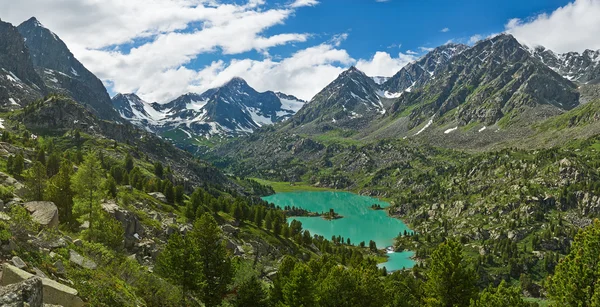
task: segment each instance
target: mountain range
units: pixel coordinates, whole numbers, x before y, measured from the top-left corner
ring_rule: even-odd
[[[168,102],[146,102],[134,93],[118,94],[111,99],[101,81],[77,60],[58,36],[45,27],[34,17],[16,27],[4,22],[0,23],[1,48],[0,65],[0,104],[7,109],[21,108],[49,93],[57,92],[69,96],[103,119],[129,122],[181,145],[193,145],[205,138],[237,137],[250,134],[262,127],[277,124],[278,129],[295,133],[321,134],[339,130],[352,139],[406,138],[418,136],[437,141],[443,136],[453,146],[489,133],[501,132],[489,140],[493,143],[504,140],[502,132],[524,127],[564,113],[597,96],[595,86],[600,80],[600,51],[559,54],[540,46],[533,48],[522,45],[512,35],[503,34],[483,40],[471,46],[450,43],[436,48],[404,67],[392,77],[369,77],[355,67],[349,68],[307,102],[290,95],[270,91],[259,93],[241,78],[234,78],[221,86],[201,93],[188,93]],[[458,129],[462,127],[477,129]]]
[[[141,127],[176,140],[180,138],[193,140],[193,137],[232,136],[238,136],[251,133],[256,129],[264,125],[268,125],[288,119],[298,111],[303,106],[305,102],[293,96],[269,91],[260,93],[253,89],[242,78],[234,78],[221,87],[210,89],[201,94],[189,93],[167,103],[163,104],[145,102],[135,94],[118,94],[112,98],[113,105],[122,117]]]

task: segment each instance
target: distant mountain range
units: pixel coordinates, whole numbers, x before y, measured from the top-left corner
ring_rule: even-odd
[[[368,76],[354,67],[349,68],[307,102],[290,95],[268,91],[260,94],[241,78],[234,78],[222,86],[199,93],[189,93],[167,103],[147,102],[134,94],[118,94],[111,99],[101,81],[77,60],[58,36],[45,27],[34,17],[16,27],[0,21],[0,106],[5,109],[18,109],[49,93],[57,92],[71,97],[103,119],[129,122],[177,143],[194,144],[203,138],[244,136],[268,125],[282,123],[277,129],[296,133],[320,134],[339,129],[356,138],[410,137],[431,134],[433,139],[439,138],[440,131],[449,136],[460,127],[477,126],[477,130],[499,131],[510,126],[525,126],[566,112],[599,95],[594,86],[600,82],[600,51],[587,50],[581,54],[575,52],[557,54],[543,47],[530,48],[519,43],[514,37],[504,34],[483,40],[473,45],[447,44],[434,49],[419,59],[405,66],[392,77]]]
[[[137,125],[171,138],[185,138],[221,136],[238,136],[251,133],[261,126],[268,125],[288,119],[304,106],[305,102],[293,96],[269,91],[262,93],[258,92],[251,87],[242,78],[234,78],[222,86],[208,90],[201,94],[189,93],[165,104],[149,103],[144,101],[134,94],[119,94],[112,98],[115,109],[126,119]]]

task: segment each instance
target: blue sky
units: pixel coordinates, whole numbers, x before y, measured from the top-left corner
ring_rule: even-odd
[[[258,91],[275,90],[309,99],[350,66],[354,65],[369,75],[391,76],[408,63],[423,55],[428,49],[450,42],[470,44],[494,34],[508,31],[526,45],[543,45],[557,52],[582,51],[587,48],[600,50],[600,0],[509,0],[499,1],[467,0],[447,1],[435,0],[189,0],[63,0],[51,3],[45,0],[0,1],[0,17],[15,24],[34,16],[63,39],[77,58],[106,84],[111,94],[119,92],[135,92],[147,101],[167,102],[186,92],[201,92],[224,83],[236,76],[244,78]]]
[[[570,2],[565,0],[515,0],[493,1],[472,0],[442,1],[423,0],[419,1],[395,0],[380,3],[373,0],[323,0],[319,5],[299,9],[284,25],[274,27],[268,31],[272,33],[283,32],[308,32],[316,35],[304,44],[295,44],[299,47],[306,46],[327,39],[335,34],[344,33],[349,34],[342,46],[357,58],[370,58],[376,51],[389,49],[387,47],[402,45],[400,48],[390,48],[389,52],[411,50],[418,51],[420,47],[435,47],[443,44],[450,40],[467,43],[470,37],[477,34],[484,35],[502,32],[507,21],[514,18],[524,19],[544,13],[549,13]],[[295,47],[288,46],[278,49],[282,54],[293,51]],[[449,32],[442,32],[447,27]]]

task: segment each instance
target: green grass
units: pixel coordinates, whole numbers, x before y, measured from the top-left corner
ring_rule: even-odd
[[[288,182],[282,182],[270,181],[262,179],[254,178],[249,178],[254,180],[263,185],[271,186],[276,193],[294,192],[305,191],[337,191],[334,189],[328,188],[314,187],[307,183],[301,182],[297,182],[292,185]]]

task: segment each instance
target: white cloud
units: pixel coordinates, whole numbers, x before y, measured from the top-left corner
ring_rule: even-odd
[[[420,48],[419,46],[419,50],[422,52],[429,52],[433,50],[434,50],[434,48],[421,46]]]
[[[373,76],[386,76],[391,77],[407,64],[417,59],[416,55],[410,54],[399,53],[397,58],[393,58],[389,53],[380,51],[376,52],[372,59],[368,60],[361,59],[356,63],[356,67],[363,72],[368,75]]]
[[[307,6],[314,6],[319,4],[320,3],[316,0],[295,0],[290,6],[290,7],[295,8]]]
[[[440,29],[440,32],[446,33],[450,31],[451,30],[447,27],[445,29],[444,27],[441,31]]]
[[[293,7],[310,6],[319,3],[314,0],[298,0],[286,8],[265,8],[265,0],[248,0],[243,4],[222,4],[212,0],[107,0],[100,2],[96,0],[60,0],[52,1],[32,0],[0,1],[0,9],[3,19],[18,24],[33,15],[62,38],[79,60],[114,90],[118,92],[139,92],[149,100],[163,102],[194,89],[207,88],[214,84],[216,74],[220,75],[246,63],[250,63],[250,72],[262,67],[271,67],[270,72],[280,70],[292,64],[303,53],[298,53],[289,59],[280,62],[243,60],[231,61],[228,66],[218,60],[198,73],[185,67],[201,54],[209,53],[235,55],[254,50],[268,57],[268,49],[275,46],[306,41],[310,35],[305,33],[281,33],[268,36],[264,34],[267,29],[284,23],[294,12]],[[336,61],[331,59],[332,49],[320,55],[313,55],[318,64],[306,63],[305,72],[322,73],[326,79],[337,67],[330,65]],[[305,97],[311,93],[293,80],[287,82],[287,78],[299,74],[299,67],[277,82],[281,83],[290,82],[289,86],[271,82],[274,90],[293,89],[301,96]],[[342,34],[332,39],[338,47],[348,34]],[[319,84],[320,76],[308,76],[312,83]],[[340,56],[341,63],[348,62]]]
[[[484,38],[483,37],[483,36],[479,34],[474,34],[476,35],[471,36],[469,39],[468,43],[470,44],[474,44]]]
[[[413,55],[417,55],[420,53],[411,50],[407,50],[406,53],[406,54]]]
[[[345,50],[336,49],[332,44],[322,44],[301,50],[289,57],[279,61],[275,61],[271,59],[257,60],[246,59],[240,60],[233,60],[228,63],[221,61],[215,61],[203,69],[196,71],[185,68],[170,69],[155,79],[144,79],[138,91],[139,95],[148,101],[166,101],[186,92],[202,92],[208,89],[222,85],[234,77],[242,77],[254,88],[259,91],[276,90],[308,100],[338,76],[347,66],[351,65],[354,61]],[[132,91],[128,88],[121,88],[117,85],[118,91],[125,92]]]
[[[339,47],[343,41],[345,41],[348,37],[348,33],[344,33],[340,34],[334,35],[332,39],[331,38],[331,42],[334,46]]]
[[[597,32],[600,27],[600,0],[577,0],[557,9],[550,14],[540,14],[528,20],[513,19],[508,22],[505,27],[506,31],[512,34],[521,42],[532,46],[541,45],[559,53],[574,51],[582,52],[586,49],[600,49],[600,37]]]

